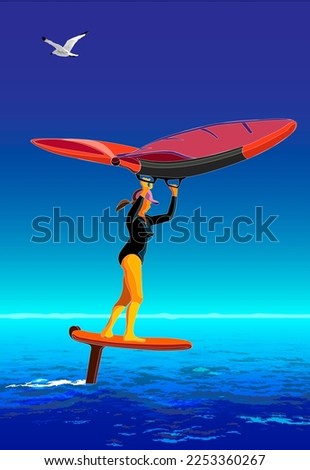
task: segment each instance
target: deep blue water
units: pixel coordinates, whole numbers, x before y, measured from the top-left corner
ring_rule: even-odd
[[[86,385],[84,381],[89,352],[87,346],[72,341],[68,334],[69,325],[78,324],[86,330],[99,331],[106,320],[84,318],[79,320],[36,319],[18,320],[0,320],[3,340],[0,347],[1,377],[0,428],[2,449],[269,449],[309,449],[310,435],[310,356],[309,343],[310,319],[174,319],[139,319],[139,333],[151,336],[172,336],[192,340],[193,348],[187,351],[157,352],[126,350],[108,348],[104,351],[97,385]]]

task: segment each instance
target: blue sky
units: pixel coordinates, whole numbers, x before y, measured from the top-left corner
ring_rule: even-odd
[[[62,158],[42,152],[28,143],[34,137],[69,137],[99,139],[140,146],[156,138],[203,124],[253,118],[289,117],[298,121],[298,129],[289,139],[270,151],[248,162],[184,181],[181,188],[177,214],[190,217],[196,207],[206,216],[223,215],[228,226],[237,215],[253,216],[256,206],[263,206],[265,215],[279,215],[272,227],[279,243],[215,243],[212,237],[205,243],[199,243],[191,237],[186,244],[169,243],[170,227],[165,227],[163,244],[150,243],[144,266],[144,304],[140,313],[170,312],[175,314],[190,313],[309,313],[308,285],[309,277],[309,183],[309,65],[307,60],[310,43],[308,24],[310,6],[305,2],[233,2],[75,3],[18,3],[0,3],[0,15],[4,19],[0,34],[3,47],[1,57],[1,207],[1,296],[0,313],[26,312],[41,313],[108,313],[121,288],[121,271],[116,258],[123,244],[103,241],[94,244],[72,243],[31,244],[31,220],[40,215],[52,216],[53,207],[60,207],[62,213],[71,217],[85,216],[87,225],[91,216],[100,216],[105,207],[113,209],[120,199],[129,197],[139,184],[134,176],[123,170]],[[76,46],[77,60],[61,59],[50,55],[51,48],[40,40],[42,35],[59,42],[86,30],[91,32]],[[169,190],[160,182],[154,187],[154,195],[162,203],[151,212],[164,211],[169,201]]]

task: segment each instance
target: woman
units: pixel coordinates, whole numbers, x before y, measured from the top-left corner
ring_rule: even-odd
[[[169,186],[172,194],[169,211],[165,214],[154,216],[146,215],[153,204],[158,204],[158,201],[154,200],[151,191],[154,184],[141,181],[142,189],[136,191],[133,195],[132,206],[128,213],[126,223],[130,238],[119,254],[119,262],[124,272],[122,292],[119,299],[114,306],[109,321],[101,333],[101,336],[108,338],[113,337],[113,328],[118,318],[127,305],[126,320],[126,326],[124,336],[124,341],[133,341],[144,342],[146,339],[137,337],[134,332],[134,325],[138,311],[143,300],[142,289],[142,266],[147,246],[148,241],[153,235],[152,226],[158,224],[166,222],[172,218],[176,208],[176,201],[178,192],[178,188],[174,186]],[[117,211],[131,202],[123,199],[118,205],[116,209]]]

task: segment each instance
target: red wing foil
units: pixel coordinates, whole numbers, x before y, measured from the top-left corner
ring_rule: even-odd
[[[220,154],[233,151],[237,149],[242,149],[242,153],[245,158],[249,158],[265,151],[279,143],[293,133],[296,127],[296,122],[290,119],[271,119],[267,120],[254,120],[216,124],[208,126],[204,126],[168,136],[146,145],[131,154],[132,157],[137,157],[144,160],[161,162],[168,161],[178,161],[188,159],[196,159],[210,157]]]

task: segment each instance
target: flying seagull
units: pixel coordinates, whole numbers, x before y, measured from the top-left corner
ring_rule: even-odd
[[[62,46],[50,40],[43,36],[42,40],[47,43],[54,47],[56,49],[50,53],[60,57],[78,57],[78,54],[75,54],[71,52],[71,51],[76,43],[81,39],[85,37],[88,32],[89,31],[87,31],[83,33],[70,39]]]

